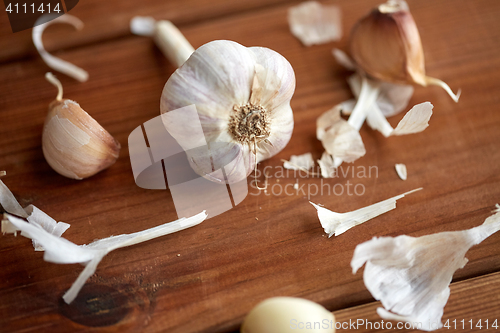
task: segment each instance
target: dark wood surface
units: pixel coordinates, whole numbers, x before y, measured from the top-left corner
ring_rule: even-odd
[[[251,188],[248,196],[238,207],[185,231],[107,254],[72,306],[64,305],[61,297],[82,270],[81,265],[57,265],[43,261],[41,252],[34,252],[30,240],[10,235],[0,236],[0,332],[80,331],[121,332],[225,332],[237,330],[246,313],[262,299],[280,295],[304,297],[322,304],[342,319],[365,315],[376,320],[372,298],[362,282],[362,272],[353,275],[349,266],[355,246],[376,236],[421,235],[442,231],[467,229],[481,224],[500,200],[500,94],[500,2],[493,0],[447,0],[439,1],[408,1],[422,37],[428,75],[445,80],[455,91],[460,87],[464,93],[457,105],[441,89],[416,87],[410,105],[428,101],[435,105],[429,128],[424,133],[387,139],[365,126],[360,130],[368,153],[350,167],[378,167],[378,177],[362,178],[349,176],[322,181],[332,185],[360,184],[366,189],[363,196],[317,194],[310,199],[338,212],[350,211],[421,186],[425,189],[400,200],[396,209],[334,238],[327,238],[306,195],[274,195],[271,190],[296,181],[295,177],[269,178],[269,195]],[[33,48],[29,31],[11,34],[6,14],[0,14],[0,168],[8,173],[3,179],[23,206],[32,203],[56,219],[72,225],[63,236],[79,245],[113,235],[141,230],[177,219],[170,191],[142,190],[134,184],[126,140],[133,129],[159,114],[159,100],[164,83],[175,69],[147,37],[132,36],[128,31],[129,19],[136,15],[152,15],[159,19],[173,19],[195,48],[214,39],[235,40],[246,46],[268,46],[285,56],[294,68],[298,84],[292,102],[296,126],[290,144],[279,154],[259,166],[281,166],[280,159],[307,152],[319,159],[323,150],[315,135],[315,119],[324,111],[352,96],[345,80],[349,73],[333,61],[331,48],[347,49],[348,32],[356,20],[380,1],[369,0],[333,1],[342,7],[344,36],[340,42],[306,48],[290,34],[286,18],[287,8],[299,2],[272,1],[141,1],[82,1],[70,12],[87,23],[80,33],[67,26],[48,28],[43,40],[53,53],[89,71],[90,81],[81,84],[61,74],[65,97],[75,100],[123,144],[119,159],[114,166],[84,181],[69,180],[55,173],[44,160],[41,148],[41,134],[47,108],[57,92],[43,77],[49,70]],[[455,274],[450,300],[444,318],[500,320],[499,296],[500,234],[495,234],[468,252],[469,263]],[[400,181],[394,170],[394,163],[405,163],[408,168],[408,181]],[[300,178],[300,184],[320,184],[320,178]],[[389,118],[394,127],[403,115]]]

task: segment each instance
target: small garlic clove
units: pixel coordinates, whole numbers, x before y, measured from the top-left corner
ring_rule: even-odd
[[[350,49],[352,56],[360,70],[377,79],[384,81],[403,84],[407,83],[418,84],[423,86],[436,85],[442,87],[457,103],[460,93],[454,94],[446,83],[440,80],[426,76],[423,49],[418,29],[405,1],[401,0],[390,0],[386,3],[378,6],[356,24],[351,32]]]
[[[263,301],[253,308],[245,318],[241,328],[241,333],[283,333],[294,332],[303,330],[308,332],[321,333],[335,333],[335,318],[333,314],[320,305],[314,302],[305,299],[292,297],[274,297]]]
[[[59,88],[58,98],[49,105],[49,111],[44,126],[42,137],[42,147],[45,158],[49,165],[58,173],[69,178],[82,179],[89,177],[101,171],[114,164],[119,155],[120,145],[107,131],[75,102],[68,99],[62,99],[62,88],[59,82],[51,73],[47,73],[46,78]]]

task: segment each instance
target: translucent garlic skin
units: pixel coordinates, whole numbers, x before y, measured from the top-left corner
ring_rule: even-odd
[[[363,278],[365,285],[375,299],[380,300],[384,308],[378,308],[377,312],[383,319],[403,321],[414,323],[422,323],[421,330],[430,331],[442,328],[441,318],[450,293],[449,285],[456,270],[464,267],[467,262],[465,255],[471,247],[480,243],[485,239],[500,230],[500,207],[497,203],[495,214],[487,218],[482,225],[467,230],[438,233],[419,237],[412,237],[404,235],[396,237],[376,237],[356,247],[351,263],[353,274],[366,263]]]
[[[196,157],[190,156],[190,164],[197,173],[210,180],[231,183],[243,180],[253,171],[255,164],[273,156],[283,149],[290,140],[294,123],[290,101],[295,89],[295,75],[290,63],[282,56],[276,52],[262,47],[245,47],[233,41],[218,40],[206,44],[197,49],[185,63],[173,73],[165,85],[161,99],[160,108],[163,115],[171,111],[194,104],[197,110],[200,123],[208,146],[217,147],[211,150],[211,163],[196,162]],[[187,115],[185,120],[180,117],[163,122],[169,132],[187,153],[199,140],[189,130],[190,119]],[[224,166],[230,164],[230,170],[226,170],[225,176],[221,173],[213,173],[214,166]]]

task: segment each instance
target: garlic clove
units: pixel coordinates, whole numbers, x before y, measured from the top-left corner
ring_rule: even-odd
[[[404,0],[389,0],[387,3],[380,5],[359,21],[352,30],[350,41],[350,49],[352,56],[360,70],[377,79],[394,83],[409,83],[418,84],[423,86],[434,85],[442,86],[456,103],[461,93],[454,94],[446,83],[438,79],[427,77],[425,73],[424,55],[420,36],[415,22]]]
[[[68,99],[62,99],[62,88],[60,83],[51,73],[47,73],[45,77],[59,89],[58,98],[49,105],[49,111],[44,126],[42,137],[42,147],[45,158],[49,165],[58,173],[69,178],[82,179],[89,177],[101,171],[114,164],[119,155],[120,145],[107,131],[75,102]]]
[[[314,302],[305,299],[292,297],[274,297],[265,300],[258,304],[248,313],[243,322],[241,329],[241,333],[285,333],[303,330],[316,333],[335,333],[335,318],[333,314],[320,305]]]

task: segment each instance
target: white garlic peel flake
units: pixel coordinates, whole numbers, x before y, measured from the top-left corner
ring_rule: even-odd
[[[396,201],[411,193],[421,190],[423,188],[419,188],[402,194],[354,211],[343,213],[337,213],[320,206],[311,202],[310,202],[317,210],[319,220],[324,230],[330,237],[333,235],[337,236],[354,227],[378,216],[396,208]]]
[[[244,320],[241,329],[241,333],[292,333],[298,331],[304,331],[316,333],[335,333],[335,318],[333,314],[317,303],[305,299],[293,297],[273,297],[263,301],[255,306],[247,315]]]
[[[406,180],[407,178],[407,169],[405,164],[395,164],[395,169],[398,175],[402,180]]]
[[[0,179],[0,204],[7,213],[13,214],[27,219],[30,223],[39,225],[42,228],[49,233],[59,238],[70,226],[69,224],[62,222],[57,222],[45,213],[32,204],[23,209],[12,193],[4,183]],[[2,220],[1,231],[3,233],[13,233],[16,235],[19,230],[14,225],[10,223],[8,219]],[[42,246],[33,239],[33,245],[36,251],[42,251],[44,250]]]
[[[334,168],[341,164],[335,164],[336,159],[348,162],[352,162],[365,155],[366,151],[361,137],[358,131],[340,116],[341,105],[337,105],[337,106],[323,113],[317,120],[317,137],[321,142],[327,153],[333,157],[334,161]],[[327,163],[326,158],[323,163]]]
[[[295,170],[308,170],[314,167],[314,161],[311,153],[304,153],[306,154],[298,155],[293,155],[290,157],[290,161],[284,161],[283,167],[286,169]]]
[[[342,36],[341,17],[341,12],[339,7],[334,5],[323,5],[316,1],[307,1],[290,8],[288,12],[288,20],[290,29],[293,35],[299,39],[305,46],[309,46],[317,44],[322,44],[340,40]]]
[[[28,223],[23,220],[11,215],[7,215],[8,220],[18,229],[22,231],[21,235],[36,241],[44,247],[45,251],[44,256],[44,260],[49,262],[62,264],[77,263],[83,264],[85,268],[71,287],[63,296],[64,301],[69,304],[74,300],[86,281],[95,271],[99,263],[106,254],[116,249],[133,245],[182,230],[196,225],[204,221],[208,215],[203,212],[189,218],[184,218],[136,233],[113,236],[95,241],[87,245],[77,245],[63,238],[51,234],[37,224]]]
[[[500,229],[500,205],[497,204],[493,215],[487,218],[482,225],[466,230],[460,231],[444,232],[418,237],[412,237],[404,235],[396,237],[376,237],[356,247],[351,263],[354,275],[366,262],[363,277],[365,285],[375,299],[381,301],[384,308],[378,308],[377,312],[382,318],[392,320],[423,323],[422,330],[431,331],[442,327],[441,318],[450,293],[449,285],[456,270],[464,267],[467,262],[465,254],[473,245],[477,245]]]
[[[42,24],[35,25],[32,31],[32,36],[33,42],[37,50],[44,61],[50,68],[65,74],[81,82],[84,82],[88,80],[88,72],[68,62],[50,54],[44,48],[42,40],[42,34],[47,27],[55,23],[65,23],[74,26],[77,30],[81,30],[83,27],[83,22],[76,17],[69,14],[65,14]],[[42,21],[46,21],[50,16],[56,14],[45,14],[38,19],[37,22]]]

